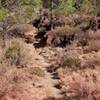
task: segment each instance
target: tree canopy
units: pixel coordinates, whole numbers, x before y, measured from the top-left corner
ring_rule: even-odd
[[[1,15],[0,19],[6,18],[4,16],[13,12],[13,13],[20,12],[20,14],[24,15],[23,14],[23,13],[25,14],[24,19],[25,17],[25,16],[30,19],[31,19],[35,16],[36,16],[40,9],[51,9],[52,7],[53,12],[57,14],[68,14],[78,12],[86,14],[95,14],[100,11],[100,0],[0,0],[0,17]]]

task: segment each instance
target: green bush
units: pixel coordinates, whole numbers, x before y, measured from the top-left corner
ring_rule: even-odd
[[[73,58],[69,58],[65,60],[62,66],[64,68],[69,67],[70,68],[77,67],[77,68],[81,66],[81,63],[79,59]]]
[[[6,16],[6,12],[4,8],[0,7],[0,21],[2,21]]]
[[[22,9],[20,10],[24,10],[21,12],[24,12],[25,15],[23,19],[31,21],[32,19],[33,21],[33,18],[37,17],[40,9],[42,8],[42,0],[23,0],[21,6]]]
[[[75,7],[72,6],[76,3],[75,2],[74,0],[62,0],[61,3],[57,8],[58,9],[54,9],[56,10],[55,13],[58,14],[56,13],[61,14],[67,14],[72,13],[76,10]]]
[[[6,58],[11,60],[11,64],[19,64],[19,60],[21,52],[21,47],[18,45],[13,46],[8,48],[7,49],[5,52],[5,56]]]

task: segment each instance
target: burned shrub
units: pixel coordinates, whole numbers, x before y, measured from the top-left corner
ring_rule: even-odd
[[[47,36],[47,42],[46,40],[47,45],[51,46],[50,45],[52,46],[65,47],[67,43],[68,44],[72,44],[70,43],[74,40],[75,34],[74,32],[66,30],[69,28],[67,27],[59,27],[51,31],[48,31],[45,35],[46,38]],[[69,30],[71,30],[70,27]]]

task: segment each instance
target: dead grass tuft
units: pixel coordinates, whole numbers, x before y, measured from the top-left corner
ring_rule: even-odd
[[[70,99],[71,100],[75,99],[76,100],[82,100],[80,99],[85,100],[99,100],[100,98],[97,98],[96,94],[97,96],[99,94],[100,96],[100,85],[99,81],[95,81],[94,83],[93,76],[84,76],[84,77],[79,74],[76,74],[72,76],[68,82],[68,86],[66,88],[66,94]]]

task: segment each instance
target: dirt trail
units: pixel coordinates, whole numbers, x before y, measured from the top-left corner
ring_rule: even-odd
[[[42,67],[45,72],[45,76],[41,83],[43,84],[46,91],[46,94],[48,98],[45,100],[49,100],[50,97],[50,100],[68,100],[65,98],[64,91],[63,93],[62,88],[60,84],[60,77],[59,77],[57,72],[56,71],[52,71],[52,68],[50,68],[51,62],[50,64],[50,60],[54,59],[52,58],[51,58],[55,53],[52,51],[48,53],[42,50],[42,52],[38,54],[41,56],[42,60],[42,62],[46,62],[45,63],[44,67]]]

